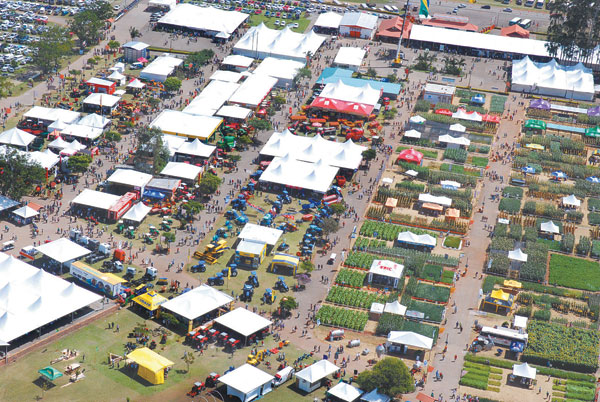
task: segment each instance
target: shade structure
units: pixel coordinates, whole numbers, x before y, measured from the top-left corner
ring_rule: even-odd
[[[63,137],[57,137],[57,138],[48,144],[48,148],[52,148],[56,149],[61,150],[65,148],[69,147],[69,142],[68,142],[61,138]]]
[[[422,136],[421,132],[420,132],[416,130],[412,129],[410,130],[409,130],[404,133],[404,137],[410,138],[414,138],[418,139]]]
[[[517,376],[530,379],[535,379],[537,370],[535,369],[537,368],[532,367],[527,363],[522,363],[524,364],[517,365],[513,365],[513,370],[512,374],[516,376]]]
[[[549,101],[539,98],[541,99],[535,99],[530,102],[529,107],[529,108],[543,110],[550,110],[551,105]]]
[[[527,262],[528,256],[519,248],[508,252],[508,258],[511,260],[522,262]]]
[[[364,58],[366,54],[366,50],[362,48],[354,47],[341,47],[338,52],[334,60],[334,64],[345,66],[349,66],[358,69],[361,65]]]
[[[551,221],[549,221],[541,223],[540,228],[541,231],[553,234],[559,234],[560,232],[559,226],[558,226]]]
[[[246,363],[232,371],[219,378],[220,382],[244,395],[248,394],[257,389],[269,383],[273,380],[273,376],[261,370],[256,367]]]
[[[400,304],[398,300],[395,301],[391,303],[386,303],[384,308],[384,312],[397,315],[404,316],[406,312],[407,308],[407,307],[401,304]]]
[[[404,269],[404,265],[387,260],[374,260],[370,268],[369,273],[388,277],[392,278],[397,279],[401,278]]]
[[[135,350],[127,355],[127,359],[132,360],[139,365],[137,374],[144,379],[154,385],[156,385],[164,383],[164,369],[173,366],[174,363],[146,347],[142,347]]]
[[[461,184],[458,182],[450,180],[441,180],[440,183],[441,187],[447,189],[451,189],[455,190],[461,188]]]
[[[351,402],[355,401],[362,395],[363,391],[347,383],[342,381],[327,391],[327,394],[332,396],[340,400],[347,402]]]
[[[408,149],[402,150],[399,155],[397,160],[400,161],[404,161],[418,164],[420,165],[422,161],[423,157],[423,153],[420,152],[413,149],[414,148],[410,148]]]
[[[598,137],[600,137],[600,126],[595,126],[597,127],[593,127],[585,129],[585,136],[597,138]]]
[[[50,131],[54,131],[55,130],[59,132],[67,126],[67,123],[65,123],[61,120],[57,120],[48,126],[48,130]]]
[[[225,306],[234,301],[232,297],[209,286],[205,285],[201,285],[166,302],[162,307],[189,320],[193,320],[203,316],[217,309]]]
[[[568,179],[568,176],[562,171],[555,171],[551,173],[551,176],[556,179],[564,180]]]
[[[399,232],[397,239],[397,242],[402,243],[406,243],[414,245],[421,246],[431,247],[431,248],[435,247],[437,243],[436,239],[432,236],[427,234],[417,235],[409,231]]]
[[[218,9],[211,6],[207,7],[201,7],[186,3],[182,3],[177,5],[168,13],[158,20],[158,24],[174,27],[180,27],[192,30],[206,32],[209,36],[213,36],[221,32],[231,35],[242,24],[248,19],[248,15],[244,13],[236,11],[230,11]]]
[[[56,261],[62,264],[63,263],[77,259],[91,253],[91,251],[66,238],[59,238],[59,239],[46,243],[36,247],[37,251],[51,259]]]
[[[150,311],[154,311],[158,309],[161,305],[165,303],[168,299],[162,296],[158,293],[154,291],[150,291],[143,294],[139,295],[132,299],[132,301]]]
[[[587,115],[590,116],[600,116],[600,106],[596,106],[596,107],[589,108],[587,111]]]
[[[320,14],[317,19],[313,26],[328,29],[338,29],[343,16],[339,14],[332,12],[325,12],[327,13]]]
[[[189,182],[196,181],[203,170],[202,166],[198,166],[186,163],[176,162],[169,162],[163,169],[160,173],[161,175],[166,176],[178,178]]]
[[[360,398],[361,401],[366,402],[388,402],[392,399],[386,395],[378,393],[378,389],[376,388],[370,392],[364,395]]]
[[[528,129],[545,130],[546,130],[546,124],[543,120],[539,120],[530,119],[525,121],[524,128]]]
[[[465,137],[454,137],[450,135],[446,134],[445,135],[441,135],[438,139],[439,142],[454,145],[463,146],[468,147],[470,144],[470,140]]]
[[[63,376],[63,373],[56,369],[51,366],[48,366],[39,370],[38,369],[38,373],[42,375],[45,378],[50,381],[53,381]]]
[[[387,339],[388,343],[400,344],[417,348],[422,349],[430,350],[433,345],[433,339],[410,331],[390,331]]]
[[[222,81],[212,80],[190,103],[190,104],[183,109],[184,112],[189,114],[196,115],[213,116],[231,97],[240,87],[240,84]]]
[[[245,120],[251,116],[253,112],[251,109],[246,108],[235,105],[234,106],[226,105],[220,108],[216,113],[216,116],[233,119]]]
[[[458,119],[473,121],[480,122],[484,119],[483,118],[481,114],[475,111],[470,112],[466,112],[466,110],[462,108],[458,108],[456,112],[452,114],[452,117]]]
[[[299,61],[286,59],[281,59],[274,57],[266,57],[255,69],[252,73],[259,75],[267,75],[278,79],[277,86],[291,88],[294,84],[294,78],[298,75],[300,70],[307,64],[303,61]]]
[[[183,63],[183,59],[181,59],[167,55],[157,57],[140,72],[140,79],[159,81],[157,82],[164,82],[168,76],[169,76],[173,73],[175,69]]]
[[[91,141],[95,140],[101,136],[104,131],[100,128],[77,124],[70,124],[62,130],[61,135],[67,136],[76,137],[82,140],[87,140]]]
[[[139,89],[141,89],[145,87],[147,85],[143,83],[139,80],[140,79],[135,78],[128,84],[127,85],[128,88]]]
[[[370,115],[379,101],[381,92],[366,84],[362,87],[356,87],[344,84],[342,80],[339,80],[335,83],[326,84],[321,93],[312,102],[310,107],[333,111],[344,114],[351,114],[365,117]]]
[[[261,175],[259,179],[260,181],[298,188],[306,189],[320,193],[324,193],[328,190],[339,171],[339,167],[330,166],[322,162],[313,163],[292,159],[288,156],[274,158],[267,168]]]
[[[174,110],[163,110],[150,124],[150,128],[158,128],[165,134],[169,134],[191,138],[197,138],[201,140],[208,140],[222,123],[222,119],[217,117],[202,115],[193,115],[186,112],[182,112]]]
[[[140,222],[148,215],[152,208],[148,206],[141,202],[139,202],[131,208],[123,215],[122,219],[127,221]]]
[[[418,124],[422,124],[426,122],[426,119],[418,115],[416,115],[411,117],[410,116],[409,122],[412,123]]]
[[[521,171],[524,173],[530,174],[534,174],[536,173],[536,169],[534,167],[530,166],[526,166],[521,169]]]
[[[447,207],[450,207],[452,204],[452,199],[448,197],[442,196],[434,196],[430,194],[420,194],[419,197],[419,202],[428,203],[432,203],[440,205]]]
[[[39,213],[39,212],[32,208],[28,206],[24,206],[12,212],[16,215],[24,219],[27,219],[32,218],[40,214]]]
[[[113,194],[87,189],[85,189],[72,200],[72,204],[77,205],[93,208],[104,210],[108,210],[109,209],[118,203],[121,197]]]
[[[534,143],[530,143],[525,145],[526,148],[537,150],[544,150],[545,148],[544,146],[539,144]]]
[[[581,200],[577,199],[574,194],[571,194],[571,195],[564,197],[562,197],[562,201],[563,205],[573,207],[580,207],[581,203]]]
[[[229,102],[249,107],[258,107],[261,103],[268,95],[278,82],[277,78],[262,74],[259,75],[255,74],[246,79],[229,99]]]
[[[215,319],[215,322],[243,336],[247,337],[270,326],[272,322],[269,320],[242,307],[239,307]]]
[[[5,131],[0,134],[0,144],[4,144],[9,145],[26,148],[36,137],[33,135],[17,128],[12,128]]]
[[[107,178],[107,182],[111,184],[121,185],[133,187],[143,188],[154,177],[150,174],[129,169],[116,169],[112,174],[112,175]]]
[[[310,384],[312,384],[334,373],[340,369],[337,366],[327,360],[321,360],[308,367],[296,373],[296,377],[301,379],[305,381]]]
[[[103,129],[110,124],[111,120],[103,116],[99,115],[95,113],[93,113],[84,117],[78,121],[79,126],[80,125]]]
[[[217,148],[215,146],[207,145],[202,142],[196,138],[192,141],[183,143],[178,149],[177,147],[176,153],[200,157],[205,158],[209,158]]]
[[[209,79],[212,80],[216,80],[235,83],[239,82],[242,78],[243,77],[241,73],[232,71],[221,70],[217,70],[211,75]]]
[[[458,123],[448,126],[450,131],[461,132],[466,132],[466,127]]]
[[[55,121],[60,120],[65,123],[68,124],[72,123],[77,120],[80,116],[79,112],[72,111],[58,108],[48,108],[40,106],[34,106],[27,112],[24,115],[25,118],[34,119],[50,124]]]
[[[57,165],[60,160],[59,155],[54,154],[51,150],[47,149],[43,152],[37,151],[27,153],[31,162],[39,164],[43,169],[49,169]]]

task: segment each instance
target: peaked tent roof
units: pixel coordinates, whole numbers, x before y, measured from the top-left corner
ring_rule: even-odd
[[[109,124],[110,124],[111,120],[103,116],[93,113],[86,116],[79,120],[77,124],[85,126],[93,127],[103,129]]]
[[[407,308],[407,307],[401,304],[400,304],[398,300],[394,301],[396,302],[389,303],[385,303],[384,312],[393,314],[398,315],[404,316],[406,312]]]
[[[187,163],[177,162],[168,162],[167,164],[160,173],[161,175],[179,178],[185,180],[196,180],[201,173],[203,169],[202,167]]]
[[[402,277],[404,266],[395,262],[387,260],[374,260],[369,270],[369,273],[390,277],[398,279]]]
[[[527,262],[528,256],[527,254],[523,253],[521,249],[519,248],[508,252],[508,258],[512,260],[523,262]]]
[[[217,32],[223,32],[230,35],[243,23],[248,19],[248,15],[244,13],[236,11],[228,11],[215,8],[211,6],[205,7],[201,7],[185,3],[181,3],[176,6],[158,21],[159,24],[164,24],[184,27],[195,30],[201,30]]]
[[[215,322],[236,332],[243,336],[249,336],[265,328],[269,327],[273,322],[242,307],[239,307],[215,319]]]
[[[64,263],[84,256],[91,253],[91,251],[66,238],[60,238],[58,239],[35,247],[38,252],[60,263]]]
[[[40,214],[39,213],[39,212],[28,206],[24,206],[12,212],[15,214],[25,219],[34,217]]]
[[[140,89],[144,88],[146,85],[138,79],[136,78],[127,84],[127,87],[131,88]]]
[[[352,402],[358,399],[363,392],[363,391],[345,382],[341,381],[336,385],[328,390],[327,394],[331,395],[340,400],[348,402]]]
[[[444,143],[453,144],[464,146],[469,146],[470,144],[470,140],[465,137],[454,137],[450,135],[446,134],[445,135],[441,135],[438,140],[440,143]]]
[[[176,153],[197,156],[205,158],[209,158],[213,153],[217,147],[205,144],[197,138],[192,141],[183,143],[178,149],[177,147]]]
[[[256,389],[259,388],[273,380],[273,376],[265,372],[250,364],[246,363],[232,371],[219,378],[219,381],[236,390],[243,394],[247,394]]]
[[[207,285],[203,284],[166,302],[162,307],[179,315],[189,320],[193,320],[213,311],[218,308],[225,306],[234,300],[233,298],[226,294]]]
[[[402,242],[420,245],[423,245],[435,247],[437,243],[436,239],[432,236],[427,234],[417,235],[409,231],[405,231],[398,234],[397,241]]]
[[[410,331],[390,331],[387,338],[388,342],[402,344],[418,348],[429,350],[433,347],[433,339]]]
[[[398,156],[398,160],[402,160],[410,162],[414,162],[418,164],[422,162],[423,157],[423,153],[420,152],[413,149],[414,148],[408,148],[410,149],[405,149],[400,152]]]
[[[562,198],[562,203],[565,205],[573,206],[578,207],[581,205],[581,200],[577,199],[574,194],[571,194],[571,195],[563,197]]]
[[[295,376],[311,384],[316,382],[334,373],[340,369],[337,366],[327,360],[321,360],[298,372]]]
[[[325,12],[327,13],[320,14],[315,22],[314,26],[319,27],[331,29],[338,29],[342,20],[343,16],[334,12]]]
[[[524,364],[516,365],[518,364],[513,365],[513,375],[517,376],[531,379],[535,379],[537,370],[526,363],[522,363]]]
[[[529,31],[523,28],[517,24],[514,25],[501,28],[501,32],[500,35],[503,36],[508,36],[524,38],[529,38],[530,34]]]
[[[141,222],[148,214],[152,209],[150,206],[146,206],[143,202],[140,202],[135,205],[129,209],[125,215],[123,215],[122,219],[137,222]]]
[[[376,387],[375,389],[361,397],[361,401],[368,402],[388,402],[392,399],[391,398],[385,395],[378,393],[378,389]]]
[[[560,232],[559,226],[558,226],[551,221],[546,221],[548,222],[543,222],[540,227],[541,231],[554,234],[559,234]]]
[[[15,127],[5,131],[0,134],[0,143],[3,144],[26,147],[37,137],[25,131],[19,129]]]

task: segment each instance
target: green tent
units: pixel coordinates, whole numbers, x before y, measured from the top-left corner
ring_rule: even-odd
[[[546,123],[543,121],[530,119],[525,122],[524,128],[528,129],[545,130],[546,130]]]
[[[63,376],[61,372],[54,368],[50,366],[45,367],[45,368],[38,370],[39,375],[40,374],[47,379],[51,381],[53,381]]]
[[[592,137],[600,137],[600,126],[595,127],[589,128],[585,130],[585,136]]]

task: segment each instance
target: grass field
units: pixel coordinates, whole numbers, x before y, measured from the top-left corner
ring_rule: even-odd
[[[598,262],[557,254],[552,254],[550,260],[550,266],[549,283],[552,284],[566,287],[592,291],[600,291],[600,265]]]
[[[194,381],[204,381],[209,372],[214,371],[221,374],[230,366],[238,366],[244,363],[251,348],[247,347],[237,351],[232,358],[215,346],[210,346],[201,357],[196,351],[195,360],[191,365],[189,374],[182,358],[185,351],[192,351],[189,347],[181,343],[182,337],[175,335],[169,336],[166,346],[159,345],[155,351],[175,363],[163,385],[151,385],[123,367],[111,369],[108,364],[108,352],[121,355],[125,352],[123,346],[128,340],[128,334],[135,326],[142,324],[152,329],[159,326],[152,321],[145,321],[134,312],[124,309],[115,314],[88,326],[42,349],[28,355],[0,371],[0,401],[20,401],[31,400],[42,396],[42,390],[37,384],[38,377],[37,370],[49,365],[50,361],[60,355],[60,351],[66,348],[80,351],[80,357],[69,361],[56,363],[52,366],[62,372],[68,364],[80,363],[85,370],[85,378],[76,383],[68,385],[68,379],[66,375],[55,381],[55,386],[44,392],[43,399],[50,401],[113,401],[135,400],[139,401],[156,400],[182,400]],[[264,397],[265,401],[295,401],[306,400],[293,388],[289,388],[290,382]],[[288,360],[292,362],[302,353],[291,345],[283,349]],[[261,369],[274,374],[277,368],[276,355],[267,358],[273,368],[268,370],[264,364],[258,365]],[[120,333],[107,329],[109,321],[119,325]],[[273,348],[276,343],[269,337],[265,343],[265,347]],[[323,398],[324,388],[314,394]],[[85,361],[82,362],[81,355],[85,353]]]
[[[249,17],[249,22],[251,26],[259,25],[262,22],[268,27],[272,29],[283,29],[283,27],[274,25],[276,20],[285,21],[286,25],[295,23],[299,23],[297,28],[292,28],[292,31],[302,33],[304,33],[311,21],[307,18],[302,17],[298,20],[292,19],[283,19],[279,17],[265,17],[264,13],[259,15],[253,14]]]

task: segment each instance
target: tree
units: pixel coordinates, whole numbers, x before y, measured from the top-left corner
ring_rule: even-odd
[[[91,11],[103,22],[113,17],[114,13],[111,4],[106,1],[102,0],[100,1],[96,1],[86,6],[86,10],[87,9]]]
[[[455,75],[460,76],[462,72],[462,68],[465,64],[465,60],[462,58],[458,58],[454,56],[444,56],[442,60],[444,64],[442,71],[446,74]]]
[[[185,64],[192,64],[194,68],[198,68],[207,64],[214,56],[214,51],[211,49],[204,49],[199,52],[195,52],[187,56],[185,60]]]
[[[263,131],[270,130],[272,126],[271,127],[271,123],[268,120],[256,118],[253,118],[249,120],[248,125],[252,127],[257,131]]]
[[[436,56],[433,54],[431,54],[427,51],[423,52],[425,53],[421,53],[417,56],[416,60],[416,64],[412,67],[417,70],[428,71],[433,69],[433,64],[436,60]]]
[[[105,133],[104,138],[108,141],[119,142],[122,138],[121,134],[119,132],[111,130]]]
[[[45,178],[45,170],[38,165],[29,161],[28,157],[11,148],[4,153],[0,155],[0,194],[18,201],[24,196],[31,193],[35,185],[43,182]]]
[[[340,217],[339,216],[346,212],[347,206],[344,202],[340,202],[330,205],[331,212],[332,211],[336,216]]]
[[[277,95],[272,97],[272,103],[274,106],[276,110],[280,110],[282,105],[283,105],[286,103],[286,99],[285,97],[280,95]]]
[[[89,9],[80,12],[75,15],[69,24],[69,28],[79,39],[81,47],[85,47],[89,45],[94,45],[98,43],[101,36],[101,30],[104,25],[104,20],[101,20],[95,12]]]
[[[394,83],[398,81],[398,79],[396,75],[394,74],[387,74],[389,75],[385,78],[387,78],[388,82]]]
[[[165,80],[164,85],[164,87],[167,92],[174,92],[178,91],[181,87],[182,83],[182,81],[175,77],[169,77]]]
[[[376,77],[377,75],[377,73],[375,69],[371,67],[369,67],[367,71],[366,75],[370,77]]]
[[[298,70],[298,76],[302,78],[309,78],[309,80],[312,76],[312,73],[309,67],[304,67]]]
[[[550,12],[550,23],[547,32],[547,42],[546,47],[551,56],[564,60],[575,60],[585,62],[589,62],[598,61],[597,57],[594,61],[594,50],[600,39],[600,24],[597,4],[590,0],[556,0],[551,3]]]
[[[13,85],[7,77],[0,77],[0,98],[6,98],[4,97],[12,96],[12,91]]]
[[[202,194],[206,195],[213,194],[218,188],[221,183],[221,179],[217,176],[208,172],[203,175],[201,180],[199,184],[199,190]]]
[[[362,152],[362,154],[363,158],[369,162],[374,159],[376,158],[377,154],[375,150],[373,149],[368,149]]]
[[[323,223],[322,228],[325,235],[328,235],[337,232],[339,229],[339,221],[333,218],[325,218],[324,220],[323,218]]]
[[[280,307],[282,310],[289,311],[296,309],[298,307],[298,303],[294,297],[292,296],[284,296],[280,301]]]
[[[191,200],[186,203],[184,203],[182,207],[186,212],[187,218],[189,219],[193,219],[193,216],[197,213],[198,213],[204,209],[204,205],[203,204],[196,201]]]
[[[300,264],[300,269],[302,269],[305,273],[309,273],[313,271],[314,269],[314,264],[309,260],[303,260]]]
[[[69,37],[67,29],[58,25],[51,25],[45,33],[42,34],[40,40],[37,44],[38,50],[33,57],[33,64],[45,74],[59,69],[61,59],[72,52],[73,42]]]
[[[163,235],[164,238],[167,243],[170,243],[175,242],[176,238],[176,235],[172,232],[164,232]]]
[[[91,156],[86,154],[76,154],[68,158],[68,164],[67,162],[68,167],[72,172],[77,173],[85,173],[87,170],[92,160]]]
[[[129,29],[129,33],[132,40],[135,40],[135,38],[140,37],[141,37],[141,33],[138,29],[134,27],[130,27]]]
[[[138,145],[134,157],[134,165],[137,170],[152,174],[157,174],[163,169],[170,157],[170,154],[168,149],[164,143],[162,130],[156,128],[142,127],[137,134]]]
[[[407,367],[401,359],[386,357],[379,362],[370,370],[361,372],[357,378],[357,382],[362,390],[369,392],[377,387],[379,393],[392,397],[394,397],[400,394],[412,392],[415,388],[413,380]]]
[[[184,362],[186,363],[187,371],[188,374],[192,374],[190,372],[190,365],[194,363],[195,358],[193,353],[185,353],[183,357]]]
[[[110,40],[108,43],[108,47],[114,52],[121,46],[119,41],[114,40]]]

